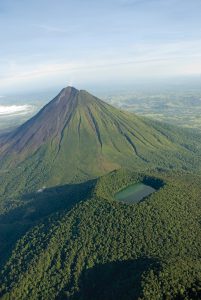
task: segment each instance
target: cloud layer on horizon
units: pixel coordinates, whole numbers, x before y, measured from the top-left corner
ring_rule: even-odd
[[[24,105],[0,105],[0,118],[4,116],[8,117],[8,116],[12,117],[13,116],[25,115],[33,112],[34,111],[34,107],[31,105],[26,104]]]

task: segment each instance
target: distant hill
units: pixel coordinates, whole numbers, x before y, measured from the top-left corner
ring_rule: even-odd
[[[66,87],[57,96],[32,118],[8,135],[3,136],[0,140],[1,194],[12,193],[22,193],[40,189],[44,186],[49,187],[72,182],[79,182],[94,178],[110,171],[124,167],[140,170],[158,168],[173,169],[178,168],[187,170],[198,169],[200,165],[201,143],[201,135],[180,128],[149,120],[115,108],[83,90],[78,90],[72,87]]]

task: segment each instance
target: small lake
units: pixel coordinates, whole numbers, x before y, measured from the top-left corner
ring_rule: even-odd
[[[115,195],[115,199],[121,202],[128,204],[138,203],[139,202],[144,198],[156,191],[153,187],[146,185],[142,183],[137,183],[132,185],[131,185],[123,189],[117,193]]]

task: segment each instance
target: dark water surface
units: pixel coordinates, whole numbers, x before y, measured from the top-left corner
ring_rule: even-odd
[[[121,202],[128,204],[138,203],[140,201],[144,198],[156,191],[153,187],[146,185],[142,183],[137,183],[127,187],[115,194],[115,199]]]

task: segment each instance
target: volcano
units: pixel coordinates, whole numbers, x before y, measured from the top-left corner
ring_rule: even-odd
[[[118,109],[101,100],[84,90],[78,90],[73,87],[66,87],[51,101],[32,118],[14,131],[1,139],[0,154],[1,172],[7,178],[6,182],[11,182],[21,188],[30,190],[47,186],[53,186],[67,182],[77,182],[96,177],[122,167],[131,168],[139,170],[157,168],[187,168],[199,164],[199,160],[195,158],[196,147],[193,135],[172,126],[152,121]],[[200,142],[200,138],[196,136],[196,140]]]

